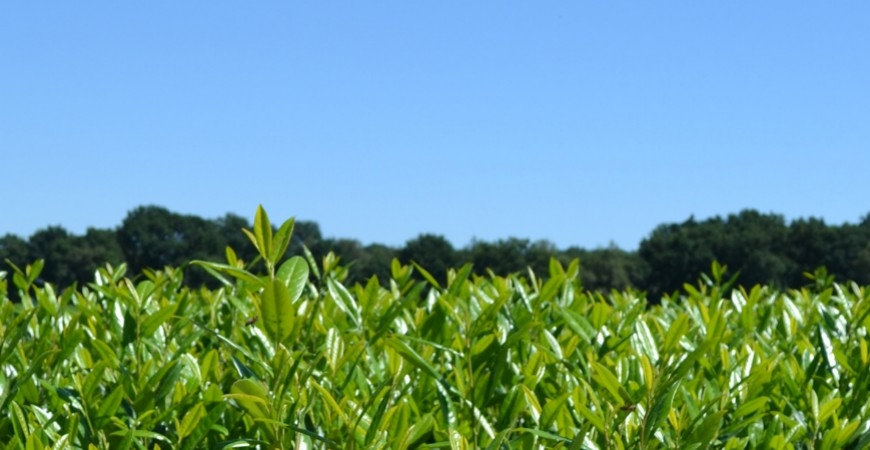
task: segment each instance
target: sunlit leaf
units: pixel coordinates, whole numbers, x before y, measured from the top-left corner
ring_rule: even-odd
[[[259,382],[249,379],[244,379],[234,382],[231,388],[230,393],[225,395],[228,398],[235,400],[241,407],[246,412],[256,419],[270,419],[271,415],[268,398],[268,393],[263,385]]]
[[[278,262],[284,255],[289,245],[292,235],[295,222],[294,218],[290,218],[284,222],[275,234],[270,248],[271,262],[273,265],[278,263]]]
[[[281,265],[277,272],[277,277],[285,282],[289,290],[291,302],[295,302],[299,299],[305,288],[309,277],[309,268],[304,258],[299,256],[295,256],[290,258]]]
[[[261,296],[259,316],[260,318],[258,322],[261,326],[263,330],[275,344],[283,343],[292,333],[296,317],[296,312],[293,303],[290,290],[283,280],[276,279],[268,282]]]

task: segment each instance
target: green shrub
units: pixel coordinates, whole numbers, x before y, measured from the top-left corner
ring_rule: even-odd
[[[346,271],[332,254],[317,263],[309,254],[283,259],[293,230],[292,218],[275,231],[261,207],[247,235],[259,253],[258,261],[240,261],[231,248],[224,263],[194,261],[222,283],[217,290],[192,290],[182,285],[183,272],[170,267],[129,278],[124,266],[100,268],[89,286],[56,292],[51,285],[35,286],[42,261],[0,276],[0,440],[5,449],[80,448],[117,449],[270,448],[491,448],[592,448],[729,448],[866,448],[870,440],[868,417],[868,331],[870,292],[854,284],[835,284],[820,272],[814,287],[782,292],[764,286],[732,289],[717,264],[697,285],[685,285],[683,294],[650,307],[641,292],[590,293],[582,289],[577,260],[565,267],[553,259],[545,276],[478,277],[467,264],[436,280],[421,267],[392,264],[390,279],[345,286]],[[20,294],[20,304],[7,300],[10,289]],[[418,282],[411,272],[419,272],[427,281]]]

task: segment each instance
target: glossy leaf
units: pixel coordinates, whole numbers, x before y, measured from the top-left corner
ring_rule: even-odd
[[[296,312],[290,290],[283,280],[275,279],[267,283],[261,298],[259,312],[259,319],[258,323],[262,324],[262,329],[275,344],[282,343],[289,338],[293,330]]]
[[[285,261],[279,268],[277,274],[277,278],[282,279],[289,289],[290,301],[294,303],[300,298],[307,284],[309,276],[309,267],[304,258],[298,256],[294,256]]]

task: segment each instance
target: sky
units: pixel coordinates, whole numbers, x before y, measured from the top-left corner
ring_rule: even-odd
[[[617,246],[632,250],[660,224],[727,215],[748,208],[784,215],[786,220],[816,216],[831,224],[856,223],[870,212],[870,2],[738,1],[734,2],[438,1],[304,2],[263,0],[255,2],[34,2],[0,2],[0,232],[25,236],[52,224],[81,235],[88,227],[115,228],[138,205],[161,205],[175,212],[216,219],[230,212],[251,218],[260,203],[276,223],[290,217],[318,222],[324,235],[399,246],[423,232],[444,235],[456,246],[513,237],[550,240],[560,248]]]

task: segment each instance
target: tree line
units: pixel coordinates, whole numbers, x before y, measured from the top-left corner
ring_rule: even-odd
[[[404,263],[416,262],[439,280],[444,280],[448,269],[470,261],[478,275],[493,273],[501,275],[532,269],[537,275],[546,275],[551,256],[565,263],[578,257],[581,263],[581,280],[588,290],[603,290],[632,288],[648,292],[651,299],[680,290],[684,282],[692,282],[708,270],[713,259],[728,266],[731,273],[739,271],[738,283],[744,285],[764,283],[780,288],[799,287],[807,283],[803,274],[822,266],[837,279],[870,284],[870,214],[856,224],[830,225],[818,218],[798,219],[787,223],[782,215],[745,210],[738,213],[699,221],[691,217],[683,222],[658,225],[640,244],[637,251],[626,251],[615,246],[593,249],[574,247],[559,249],[552,242],[511,237],[492,242],[476,240],[461,248],[455,248],[445,237],[435,234],[422,234],[398,248],[375,243],[366,245],[354,239],[323,237],[318,223],[311,221],[297,221],[289,254],[301,254],[303,244],[318,260],[333,251],[348,268],[348,283],[363,282],[375,274],[382,281],[388,279],[393,257]],[[159,206],[140,206],[130,212],[116,229],[89,228],[83,235],[72,234],[58,225],[37,230],[27,240],[10,233],[0,238],[0,270],[9,270],[8,261],[20,266],[41,258],[46,260],[41,279],[62,286],[91,282],[95,269],[107,263],[118,264],[125,261],[132,273],[140,273],[143,269],[181,266],[194,259],[223,261],[226,246],[232,247],[241,259],[253,262],[256,258],[255,251],[240,229],[252,227],[246,218],[231,213],[214,220],[176,213]],[[196,266],[185,270],[185,282],[191,286],[210,285],[215,280]]]

